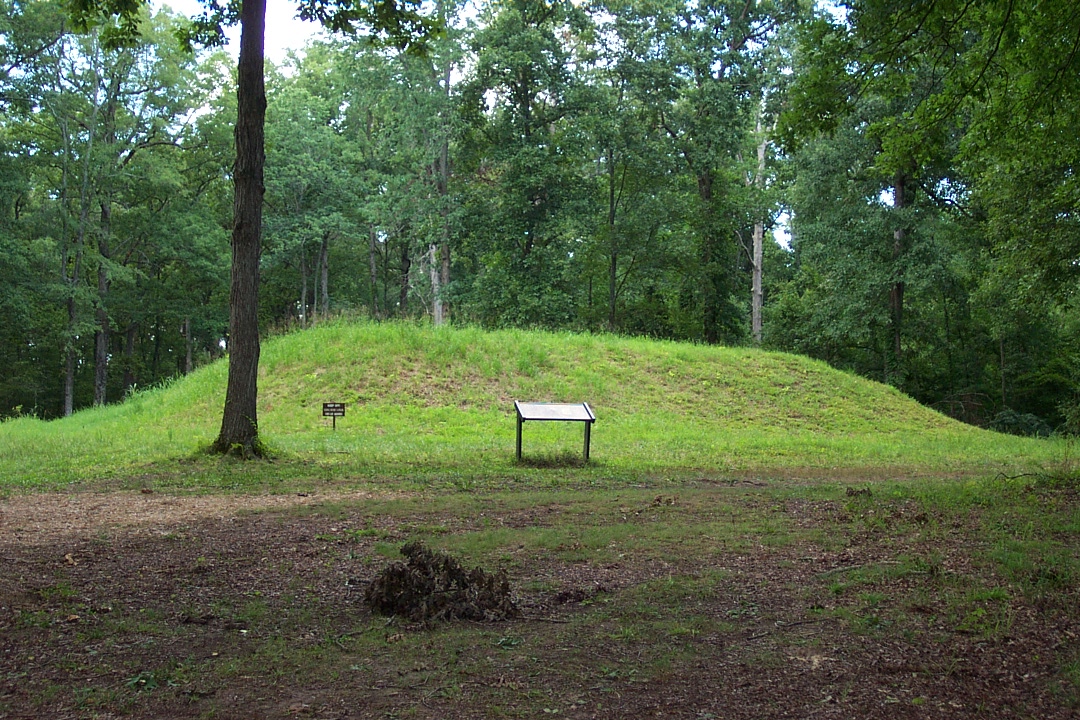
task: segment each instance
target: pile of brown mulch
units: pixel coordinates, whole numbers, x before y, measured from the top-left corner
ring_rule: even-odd
[[[385,615],[402,617],[412,622],[429,624],[437,621],[462,619],[485,622],[497,621],[521,617],[521,612],[512,599],[508,578],[503,570],[491,575],[478,566],[467,572],[452,556],[432,551],[420,542],[404,545],[401,551],[408,562],[391,564],[370,584],[365,593],[364,602],[374,612]]]

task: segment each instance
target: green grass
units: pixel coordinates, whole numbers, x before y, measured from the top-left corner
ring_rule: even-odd
[[[881,476],[994,474],[1042,468],[1067,456],[1064,440],[1029,440],[982,431],[948,419],[888,387],[795,355],[605,336],[429,327],[415,324],[339,322],[265,341],[260,372],[260,427],[264,439],[276,454],[277,463],[256,465],[219,460],[202,454],[217,433],[228,367],[222,361],[115,405],[83,411],[52,423],[23,417],[0,424],[0,488],[57,488],[71,484],[106,485],[154,484],[265,490],[287,481],[353,480],[360,484],[390,477],[463,488],[520,481],[554,485],[565,482],[582,443],[580,424],[534,423],[525,425],[526,464],[515,464],[513,400],[588,401],[597,413],[590,466],[573,469],[573,482],[606,484],[651,479],[745,475],[839,475],[869,471]],[[333,432],[320,412],[322,401],[346,401],[349,413]]]

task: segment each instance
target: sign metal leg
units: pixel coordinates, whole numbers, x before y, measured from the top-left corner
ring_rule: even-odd
[[[516,458],[519,463],[522,459],[522,420],[520,415],[517,420],[516,449]]]

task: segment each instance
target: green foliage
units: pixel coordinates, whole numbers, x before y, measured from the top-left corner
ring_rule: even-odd
[[[299,2],[299,14],[333,29],[375,31],[384,41],[352,38],[316,43],[269,73],[269,96],[260,321],[263,330],[309,325],[337,313],[410,318],[436,315],[488,326],[612,332],[715,344],[747,342],[755,226],[765,231],[765,342],[896,386],[916,399],[968,422],[985,425],[1002,410],[1033,415],[1057,431],[1075,427],[1080,331],[1076,318],[1076,94],[1075,14],[1065,0],[1020,7],[1006,0],[971,5],[941,1],[916,10],[883,0],[857,0],[834,13],[799,2],[649,2],[606,0],[583,5],[518,0],[484,3],[474,19],[457,3],[440,3],[428,19],[412,4]],[[193,23],[131,3],[84,2],[68,7],[45,0],[3,7],[0,87],[7,102],[0,123],[0,351],[0,415],[55,416],[102,399],[111,400],[221,356],[226,335],[235,80],[231,61],[221,54],[193,53],[175,37],[210,42],[238,18],[236,4],[215,5]],[[783,249],[766,235],[783,208],[789,212],[793,243]],[[426,38],[403,52],[399,41],[415,30]]]
[[[1009,409],[998,412],[988,426],[995,431],[1025,436],[1046,437],[1052,433],[1052,429],[1040,418],[1030,413],[1019,413]]]
[[[1075,134],[1070,135],[1074,53],[1049,51],[1073,44],[1076,17],[1055,3],[1021,8],[1010,2],[987,2],[976,8],[957,3],[934,3],[918,10],[876,0],[860,0],[804,24],[796,51],[792,98],[780,124],[786,147],[796,155],[795,228],[799,275],[784,288],[772,321],[776,346],[802,350],[891,383],[966,420],[984,425],[999,411],[1033,414],[1053,428],[1065,422],[1064,411],[1049,399],[1074,396],[1076,379],[1070,373],[1076,334],[1060,311],[1074,294],[1076,280],[1070,204]]]

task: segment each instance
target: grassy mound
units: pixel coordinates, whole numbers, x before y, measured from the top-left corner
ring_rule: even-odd
[[[280,456],[276,465],[253,467],[201,456],[218,429],[228,366],[223,361],[116,405],[81,412],[70,418],[47,423],[24,418],[0,424],[0,487],[29,487],[109,480],[245,487],[284,479],[411,477],[422,483],[437,480],[461,485],[531,476],[558,483],[558,469],[580,453],[581,426],[568,423],[527,423],[524,452],[546,471],[514,464],[513,400],[588,401],[597,413],[590,466],[574,473],[591,479],[684,476],[722,478],[733,473],[976,473],[1030,467],[1064,453],[1062,443],[1012,438],[964,426],[922,406],[892,388],[832,369],[823,363],[793,355],[604,336],[447,328],[413,324],[335,323],[265,341],[260,372],[260,425],[264,437]],[[321,414],[322,402],[346,402],[349,412],[334,432]]]

